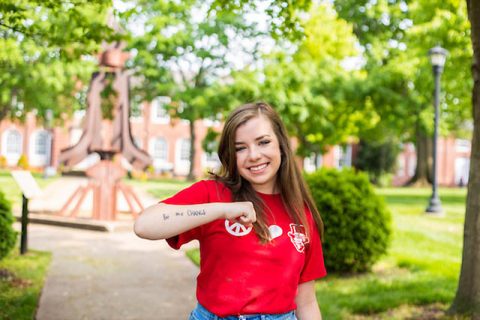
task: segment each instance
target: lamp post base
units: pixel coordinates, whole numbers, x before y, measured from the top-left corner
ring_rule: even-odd
[[[429,204],[425,212],[426,214],[437,215],[443,215],[444,213],[441,203],[440,199],[437,197],[435,197],[431,196]]]

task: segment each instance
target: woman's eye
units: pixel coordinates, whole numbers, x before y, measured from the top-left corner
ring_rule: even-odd
[[[235,150],[237,152],[241,151],[245,149],[245,147],[236,147]]]
[[[272,141],[268,140],[261,140],[260,143],[260,145],[266,145],[270,143]]]

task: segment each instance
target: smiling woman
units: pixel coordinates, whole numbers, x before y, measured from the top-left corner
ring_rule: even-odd
[[[219,144],[218,154],[222,165],[218,173],[212,175],[212,179],[198,182],[156,205],[148,208],[140,215],[135,224],[135,231],[138,236],[149,239],[166,239],[169,245],[175,249],[194,239],[200,240],[201,255],[200,274],[197,281],[197,297],[199,304],[190,316],[191,320],[215,319],[222,317],[249,315],[249,319],[260,319],[267,315],[272,319],[304,319],[319,320],[321,316],[314,289],[314,280],[326,276],[321,241],[323,222],[295,162],[285,128],[277,113],[268,104],[260,102],[243,105],[234,110],[226,120]]]
[[[236,132],[235,142],[236,148],[236,164],[240,175],[251,184],[256,191],[268,194],[279,193],[276,189],[276,175],[280,166],[281,160],[281,154],[278,140],[273,130],[269,120],[262,116],[258,116],[239,126]]]

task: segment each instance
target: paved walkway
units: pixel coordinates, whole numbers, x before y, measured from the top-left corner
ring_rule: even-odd
[[[195,295],[195,286],[198,269],[185,255],[184,251],[176,251],[169,248],[165,241],[148,241],[136,237],[132,231],[114,232],[102,232],[36,224],[30,223],[29,228],[29,249],[52,251],[53,258],[41,296],[36,320],[103,319],[107,320],[128,319],[145,319],[176,320],[187,319],[196,302]]]
[[[114,319],[159,319],[172,320],[187,319],[195,304],[195,279],[198,269],[185,256],[184,252],[170,249],[164,241],[150,241],[139,239],[132,233],[108,233],[32,224],[29,228],[29,248],[53,252],[53,259],[41,297],[37,314],[37,320]]]

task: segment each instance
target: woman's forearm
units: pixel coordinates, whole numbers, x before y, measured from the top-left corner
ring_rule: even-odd
[[[315,289],[315,281],[311,280],[313,281],[305,282],[299,285],[297,295],[295,300],[297,305],[296,315],[299,320],[322,320],[320,309],[316,298]]]
[[[135,222],[134,231],[139,237],[152,240],[165,239],[172,237],[199,226],[221,218],[234,219],[241,217],[240,222],[246,224],[255,222],[255,214],[252,206],[250,202],[235,202],[233,203],[210,203],[190,205],[173,205],[161,203],[149,207],[142,212]]]

